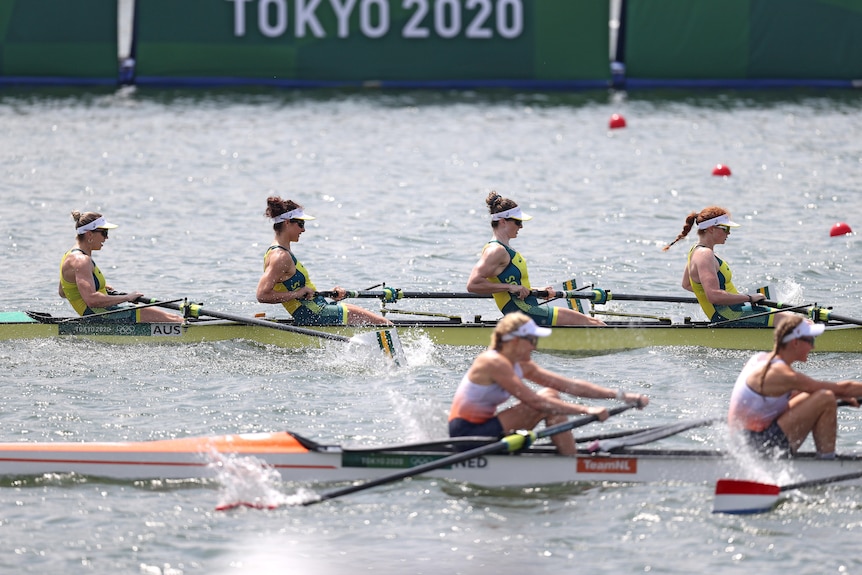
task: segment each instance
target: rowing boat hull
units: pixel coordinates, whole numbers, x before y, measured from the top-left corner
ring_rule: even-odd
[[[450,455],[451,451],[406,446],[356,449],[318,445],[285,432],[278,432],[141,442],[95,443],[0,443],[0,476],[39,476],[45,474],[70,474],[119,480],[180,479],[216,479],[227,460],[236,457],[253,457],[276,470],[285,481],[314,482],[336,482],[376,479]],[[430,472],[425,476],[491,487],[508,487],[576,482],[617,482],[632,483],[677,481],[694,483],[713,482],[719,478],[745,476],[739,463],[717,451],[685,451],[631,450],[616,454],[596,455],[584,451],[573,457],[558,456],[548,449],[538,449],[512,455],[486,455]],[[794,477],[817,479],[862,470],[862,456],[843,456],[833,461],[821,461],[805,455],[792,462]]]
[[[186,325],[149,323],[131,325],[110,323],[83,322],[76,318],[58,323],[39,323],[22,312],[0,313],[0,340],[28,339],[57,337],[92,340],[114,344],[129,343],[192,343],[241,339],[268,345],[295,348],[324,344],[326,340],[283,330],[219,320],[190,321]],[[578,352],[600,352],[658,346],[699,346],[720,349],[755,350],[772,348],[773,330],[768,327],[709,327],[704,323],[671,324],[667,321],[612,323],[605,327],[565,326],[554,328],[551,336],[540,339],[539,350]],[[401,322],[395,322],[401,336],[427,337],[436,344],[462,346],[487,346],[495,322],[470,323],[459,321]],[[828,326],[824,334],[818,337],[816,350],[822,352],[862,352],[862,325]],[[371,329],[356,327],[313,328],[326,333],[351,337]],[[50,318],[55,322],[63,318]]]

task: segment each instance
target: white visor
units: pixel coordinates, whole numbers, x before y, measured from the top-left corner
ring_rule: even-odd
[[[521,337],[528,337],[532,336],[539,337],[544,337],[548,336],[553,332],[550,328],[540,327],[531,319],[530,319],[515,330],[501,336],[502,341],[509,341]]]
[[[93,231],[97,229],[113,229],[118,227],[117,225],[107,222],[104,217],[99,217],[99,218],[91,222],[80,227],[76,228],[77,235],[82,235],[89,231]]]
[[[520,207],[515,207],[508,210],[501,212],[495,213],[491,215],[491,221],[497,221],[505,219],[515,219],[525,221],[532,219],[532,216],[522,212]]]
[[[804,337],[816,337],[822,334],[825,330],[825,324],[815,323],[808,319],[805,319],[798,325],[787,335],[782,339],[782,343],[787,343],[795,339],[798,339]]]
[[[286,221],[293,220],[312,220],[316,218],[303,212],[303,208],[296,208],[296,209],[286,212],[275,217],[271,219],[271,223],[275,224]]]
[[[734,222],[732,222],[727,214],[724,214],[717,217],[698,223],[697,227],[699,230],[703,230],[713,226],[722,225],[733,228],[741,226]]]

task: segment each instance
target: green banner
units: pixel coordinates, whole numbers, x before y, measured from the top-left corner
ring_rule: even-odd
[[[116,82],[118,73],[117,50],[117,2],[113,0],[0,0],[0,82],[4,77],[61,78],[92,81],[98,83]]]
[[[137,79],[225,79],[272,82],[427,83],[458,81],[496,82],[521,81],[608,81],[610,77],[608,57],[608,0],[146,0],[137,4]]]
[[[862,2],[857,0],[669,0],[625,0],[625,59],[627,79],[727,79],[768,80],[772,79],[847,80],[862,78]]]
[[[751,5],[751,28],[750,51],[748,75],[752,77],[769,78],[862,79],[862,3],[858,0],[752,0]]]

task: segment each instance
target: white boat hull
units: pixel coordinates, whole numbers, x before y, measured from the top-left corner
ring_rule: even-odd
[[[286,433],[263,433],[147,442],[108,443],[0,443],[0,476],[30,476],[48,474],[70,474],[122,480],[216,478],[226,458],[251,457],[276,470],[285,481],[312,482],[341,482],[380,478],[452,454],[439,448],[413,447],[348,448],[318,445]],[[507,487],[578,482],[617,482],[632,483],[655,482],[711,482],[727,477],[756,479],[750,465],[716,451],[625,450],[614,454],[590,454],[584,451],[577,456],[567,457],[557,455],[550,449],[538,448],[515,454],[485,455],[445,468],[429,472],[425,476],[491,487]],[[862,470],[862,455],[849,455],[830,461],[815,460],[812,456],[803,456],[786,463],[768,462],[767,469],[781,466],[797,480],[815,479]]]

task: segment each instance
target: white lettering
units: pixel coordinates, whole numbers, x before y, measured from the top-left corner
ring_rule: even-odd
[[[577,468],[580,473],[618,473],[633,474],[637,473],[637,459],[633,458],[616,459],[594,458],[578,458]]]
[[[379,38],[385,35],[389,29],[389,10],[387,0],[362,0],[360,12],[360,29],[364,35],[370,38]],[[376,4],[377,8],[378,20],[377,26],[373,26],[371,17],[372,9]]]
[[[480,456],[463,462],[456,463],[451,466],[454,468],[462,468],[479,469],[487,467],[489,461],[484,456]]]
[[[338,0],[330,0],[330,4],[335,12],[338,23],[338,30],[337,34],[339,38],[347,38],[349,35],[349,19],[357,0],[344,0],[344,5]]]
[[[461,12],[458,0],[436,0],[435,7],[435,30],[440,37],[447,38],[454,38],[460,33],[461,27]]]
[[[420,25],[422,21],[428,13],[428,7],[427,0],[404,0],[402,7],[409,10],[411,7],[416,6],[416,10],[405,25],[402,32],[402,37],[407,38],[427,38],[430,34],[428,28]]]
[[[181,324],[176,324],[168,323],[166,324],[151,324],[151,336],[182,336]]]
[[[324,0],[225,0],[233,3],[233,32],[235,37],[247,36],[247,5],[257,9],[257,25],[260,35],[269,38],[278,38],[288,33],[291,26],[295,38],[336,36],[343,39],[351,36],[351,22],[358,6],[358,18],[359,33],[366,38],[376,39],[389,35],[391,24],[391,5],[400,1],[402,9],[408,13],[400,35],[407,39],[427,39],[433,37],[444,39],[464,38],[476,40],[485,40],[497,37],[508,39],[518,38],[524,31],[524,0],[327,0],[335,17],[335,30],[327,30],[327,26],[333,26],[330,17],[321,20],[321,15],[330,16],[324,7]]]
[[[245,35],[245,4],[254,0],[226,0],[229,2],[234,2],[234,35],[237,37],[241,37]]]
[[[261,32],[264,36],[273,38],[278,37],[284,34],[287,28],[287,7],[286,0],[260,0],[258,7],[258,25]],[[274,6],[275,10],[275,22],[271,25],[269,16],[270,12],[270,6]]]
[[[468,0],[466,7],[469,11],[478,7],[478,12],[468,26],[466,34],[467,38],[483,39],[487,39],[493,36],[492,30],[484,26],[491,16],[493,9],[491,0]]]
[[[511,39],[519,37],[523,30],[523,9],[522,0],[497,0],[497,31],[504,38]],[[511,11],[511,20],[507,20],[507,12]]]
[[[310,27],[313,35],[319,38],[325,37],[326,34],[316,16],[315,12],[319,5],[321,0],[296,0],[296,7],[294,20],[295,36],[297,38],[305,37],[306,33],[306,27]],[[306,1],[310,1],[310,4],[306,5]]]

